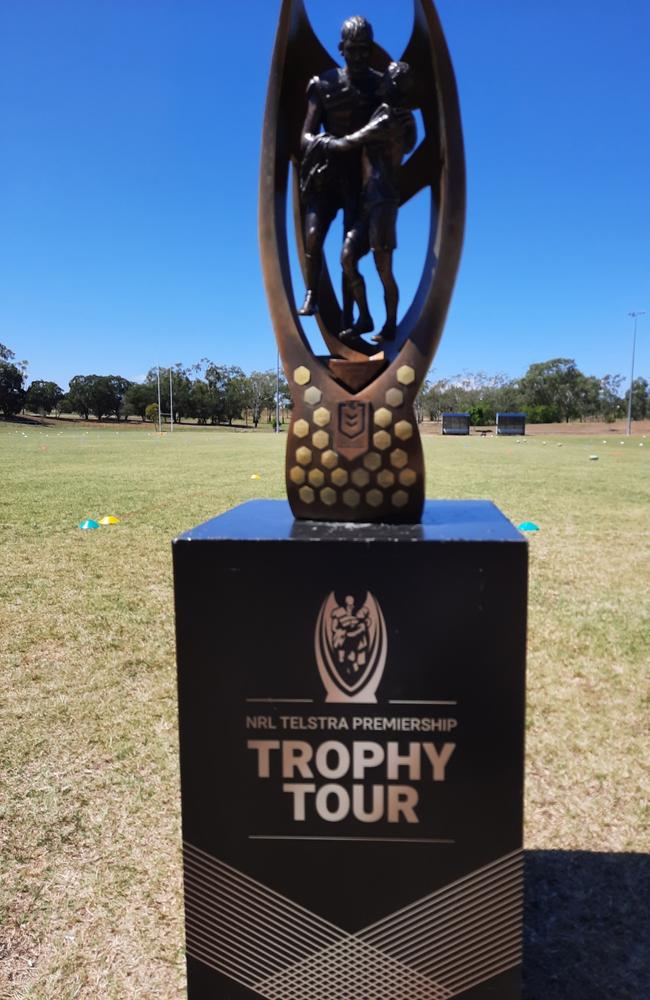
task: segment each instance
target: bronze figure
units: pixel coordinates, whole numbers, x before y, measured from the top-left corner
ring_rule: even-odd
[[[316,520],[417,522],[425,499],[423,457],[413,405],[440,338],[457,271],[464,229],[465,181],[463,143],[455,81],[444,37],[432,0],[414,0],[415,21],[412,38],[398,63],[374,42],[371,25],[362,17],[349,18],[343,26],[340,50],[346,65],[337,68],[312,31],[301,0],[283,0],[269,87],[264,130],[260,200],[260,237],[263,268],[273,322],[294,405],[287,449],[287,491],[296,517]],[[398,208],[426,186],[432,191],[428,251],[416,296],[399,324],[397,313],[399,295],[392,268]],[[371,250],[384,288],[387,320],[372,344],[363,338],[374,329],[358,261]],[[307,290],[301,309],[297,311],[291,284],[285,218],[290,165],[292,169],[296,241]],[[338,211],[343,212],[342,293],[340,306],[322,253],[325,236]],[[315,316],[329,354],[315,357],[301,326],[300,316]],[[421,109],[425,132],[418,147],[413,110]]]

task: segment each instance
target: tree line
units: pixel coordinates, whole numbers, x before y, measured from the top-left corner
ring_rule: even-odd
[[[530,365],[524,376],[517,379],[482,373],[468,373],[424,383],[416,401],[418,419],[439,420],[444,412],[469,412],[473,425],[494,425],[497,412],[524,411],[530,423],[549,423],[596,419],[611,422],[626,415],[630,389],[623,392],[624,376],[616,375],[595,376],[582,374],[573,359],[558,358]],[[27,362],[17,362],[12,351],[0,343],[0,410],[7,419],[25,410],[34,413],[77,414],[84,418],[158,420],[158,368],[152,368],[141,383],[116,375],[74,375],[66,392],[53,381],[37,380],[26,386]],[[256,427],[261,420],[275,421],[277,386],[276,371],[255,371],[248,375],[238,366],[217,364],[205,358],[188,368],[179,364],[160,372],[161,410],[169,420],[172,408],[174,421],[192,420],[200,424],[231,424],[242,419]],[[632,389],[632,415],[635,420],[650,418],[650,384],[646,378],[636,377]],[[280,409],[285,412],[292,407],[287,383],[282,375],[279,382]]]

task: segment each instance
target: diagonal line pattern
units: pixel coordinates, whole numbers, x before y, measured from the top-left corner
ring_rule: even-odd
[[[401,1000],[406,994],[413,1000],[448,1000],[521,964],[522,852],[513,852],[428,895],[352,935],[285,896],[186,842],[184,848],[187,953],[196,959],[269,1000],[347,1000],[357,996],[369,1000]]]

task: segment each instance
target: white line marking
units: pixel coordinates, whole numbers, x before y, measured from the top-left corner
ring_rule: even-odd
[[[358,842],[399,843],[438,844],[454,844],[455,840],[443,838],[393,838],[373,837],[297,836],[269,835],[249,835],[249,839],[254,840],[304,841],[335,841]]]

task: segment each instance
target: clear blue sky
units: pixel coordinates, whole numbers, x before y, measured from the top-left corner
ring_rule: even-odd
[[[2,0],[0,7],[0,340],[30,362],[30,378],[52,378],[65,388],[71,375],[110,372],[137,379],[156,363],[193,362],[204,356],[249,370],[274,366],[275,350],[258,260],[256,215],[260,134],[279,0]],[[628,310],[648,309],[639,323],[637,373],[650,377],[650,1],[633,0],[438,0],[458,79],[468,162],[468,220],[461,272],[434,371],[442,378],[464,370],[521,374],[532,361],[571,356],[587,374],[628,373],[632,330]],[[334,53],[342,19],[361,12],[372,20],[378,41],[398,58],[412,27],[410,0],[307,0],[308,11],[320,39]],[[405,305],[419,273],[424,236],[421,213],[414,209],[401,216],[398,260]]]

